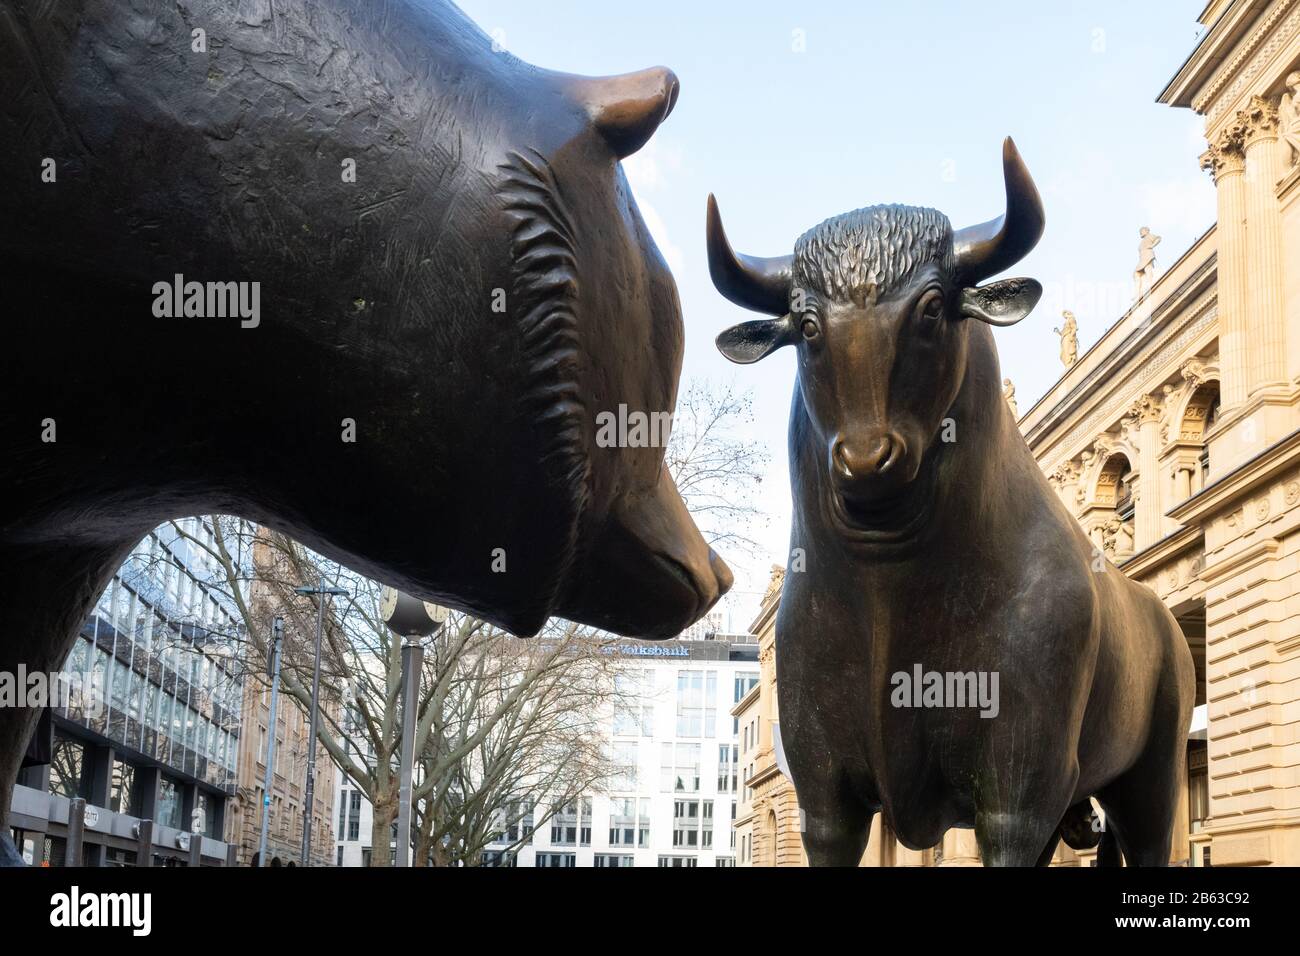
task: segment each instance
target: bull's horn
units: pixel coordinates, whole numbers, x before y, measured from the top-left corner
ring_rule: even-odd
[[[1012,139],[1007,137],[1002,148],[1006,194],[1006,211],[1003,215],[984,223],[959,230],[954,234],[953,245],[955,263],[962,282],[971,285],[1007,269],[1026,255],[1036,245],[1044,230],[1045,216],[1041,198]]]
[[[642,71],[614,76],[596,77],[561,75],[561,84],[565,91],[585,109],[595,127],[619,159],[629,157],[645,144],[673,109],[679,92],[679,82],[674,72],[664,67],[654,67]]]
[[[779,316],[788,312],[793,256],[771,257],[754,257],[735,253],[726,237],[715,198],[710,193],[707,209],[707,251],[711,278],[718,291],[735,304],[751,310],[770,315]]]

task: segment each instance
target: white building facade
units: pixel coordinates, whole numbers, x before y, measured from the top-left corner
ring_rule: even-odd
[[[629,703],[608,716],[608,745],[616,763],[623,769],[608,791],[586,795],[546,820],[511,857],[498,850],[484,855],[486,864],[531,867],[694,867],[735,866],[733,824],[740,785],[738,727],[729,710],[758,681],[757,642],[750,636],[709,633],[711,637],[653,643],[626,641],[610,648],[621,660],[619,679]],[[513,834],[505,834],[501,845],[504,849]]]
[[[733,823],[740,784],[738,724],[729,711],[759,679],[756,641],[751,635],[726,635],[707,630],[698,638],[662,642],[620,641],[608,649],[620,662],[618,679],[626,704],[606,714],[609,751],[622,771],[607,791],[588,793],[546,818],[550,808],[538,806],[483,855],[485,865],[578,867],[735,866]],[[341,866],[369,865],[372,813],[366,797],[339,774],[336,809],[336,862]],[[532,835],[510,853],[506,849],[518,843],[521,830]]]

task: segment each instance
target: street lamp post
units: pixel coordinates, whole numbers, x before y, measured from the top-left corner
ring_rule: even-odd
[[[266,867],[268,832],[274,769],[277,711],[283,628],[283,618],[276,616],[273,622],[273,639],[271,673],[272,684],[269,717],[268,751],[267,753],[258,859],[258,867]]]
[[[399,795],[396,866],[406,867],[411,865],[413,757],[420,683],[424,651],[422,639],[436,632],[445,623],[448,613],[444,607],[419,600],[387,587],[382,596],[381,615],[391,630],[403,638],[402,653],[403,712],[400,757]]]
[[[318,728],[319,696],[323,618],[326,597],[330,595],[344,595],[348,593],[345,589],[334,587],[326,588],[323,573],[316,588],[303,587],[295,588],[295,593],[302,595],[316,595],[318,608],[314,650],[314,662],[309,729],[307,779],[306,779],[303,834],[300,865],[304,867],[310,866],[311,828],[315,783],[315,758]]]

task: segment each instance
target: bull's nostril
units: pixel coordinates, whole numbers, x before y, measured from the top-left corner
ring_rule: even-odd
[[[853,478],[853,473],[843,441],[836,441],[832,452],[835,465],[846,478]]]
[[[902,445],[900,441],[887,435],[882,437],[881,445],[876,462],[875,470],[878,475],[884,475],[896,465],[901,458]]]

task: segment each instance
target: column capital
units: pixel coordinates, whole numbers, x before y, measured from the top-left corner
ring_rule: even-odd
[[[1136,418],[1139,425],[1145,425],[1151,423],[1158,423],[1162,413],[1162,402],[1155,396],[1149,394],[1141,396],[1133,402],[1129,409],[1128,414]]]
[[[1216,182],[1221,176],[1244,171],[1244,127],[1239,123],[1234,122],[1227,127],[1209,144],[1207,150],[1200,156],[1200,167],[1210,173]]]
[[[1277,139],[1279,121],[1277,105],[1271,100],[1258,95],[1253,95],[1245,108],[1237,114],[1244,130],[1244,145],[1248,147],[1257,142]]]

